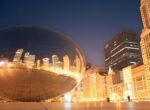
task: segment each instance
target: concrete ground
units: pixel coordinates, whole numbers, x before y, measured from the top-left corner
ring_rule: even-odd
[[[43,103],[39,102],[0,102],[0,110],[150,110],[150,102],[123,102],[125,103],[119,102],[115,103],[109,102],[111,103],[103,102],[88,102],[72,103],[63,103],[53,102],[49,103],[47,102],[41,102]]]

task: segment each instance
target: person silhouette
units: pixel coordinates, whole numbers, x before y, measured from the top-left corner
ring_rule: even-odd
[[[110,102],[110,98],[108,96],[107,98],[107,102]]]
[[[127,96],[129,103],[131,99],[130,100],[130,96]]]

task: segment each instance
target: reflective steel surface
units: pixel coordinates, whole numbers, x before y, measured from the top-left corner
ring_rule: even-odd
[[[21,101],[39,101],[53,97],[57,96],[66,92],[67,91],[71,90],[77,83],[76,80],[67,76],[62,75],[58,75],[54,73],[46,71],[41,70],[37,70],[19,69],[3,69],[5,70],[0,69],[0,88],[1,86],[0,94],[1,98],[14,100]],[[68,83],[69,81],[69,85]]]
[[[59,32],[50,29],[46,29],[34,27],[14,27],[16,28],[11,28],[0,30],[0,75],[0,97],[7,100],[28,101],[40,101],[62,95],[75,87],[81,80],[84,73],[85,65],[84,55],[76,43],[75,43],[67,36]]]

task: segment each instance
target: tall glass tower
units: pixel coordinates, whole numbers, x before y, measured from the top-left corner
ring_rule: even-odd
[[[141,55],[140,46],[137,34],[135,32],[129,31],[123,31],[119,33],[115,36],[114,38],[105,45],[105,66],[107,71],[109,68],[110,67],[115,70],[122,70],[122,68],[123,68],[130,65],[136,65],[141,63],[142,62],[141,59]]]

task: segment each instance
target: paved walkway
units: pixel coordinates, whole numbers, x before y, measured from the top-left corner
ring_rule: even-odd
[[[41,102],[43,103],[36,102],[38,103],[34,102],[10,102],[8,103],[0,102],[0,110],[150,110],[150,102],[139,102],[119,103],[121,102],[115,103],[108,103],[104,102],[106,103],[100,102],[89,102],[73,103],[57,103],[53,102],[51,103]]]

